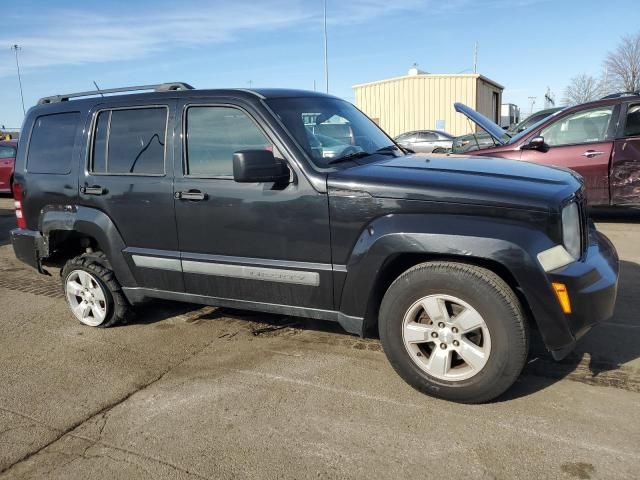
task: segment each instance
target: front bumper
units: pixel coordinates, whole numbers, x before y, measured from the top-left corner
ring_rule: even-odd
[[[563,315],[572,339],[567,344],[550,350],[556,360],[562,359],[573,349],[575,342],[592,328],[595,324],[610,319],[613,315],[618,287],[619,261],[615,248],[606,236],[591,227],[589,231],[589,245],[584,259],[572,263],[564,267],[547,273],[549,282],[559,282],[565,284],[570,297],[572,313]]]

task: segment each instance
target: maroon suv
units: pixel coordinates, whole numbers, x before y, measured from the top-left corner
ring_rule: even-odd
[[[7,141],[0,141],[0,193],[12,193],[12,184],[14,169],[17,145],[17,140],[9,140]]]
[[[521,160],[544,164],[568,167],[581,174],[587,187],[589,205],[640,206],[640,93],[613,95],[600,100],[564,109],[534,125],[517,135],[510,137],[496,124],[463,104],[455,103],[456,111],[464,114],[477,124],[495,140],[494,145],[466,153],[470,154]],[[452,151],[456,153],[455,143]]]

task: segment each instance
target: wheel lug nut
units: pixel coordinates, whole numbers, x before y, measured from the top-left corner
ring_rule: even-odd
[[[448,346],[444,343],[441,343],[440,345],[441,349],[446,349],[447,347]]]
[[[458,329],[456,327],[452,327],[452,329],[451,329],[453,333],[458,333]]]
[[[453,345],[457,347],[458,345],[459,347],[459,341],[455,340],[453,341]]]
[[[436,338],[438,337],[438,333],[436,332],[432,332],[431,335],[431,337]]]
[[[439,328],[444,328],[445,326],[446,325],[442,322],[441,322],[438,324]]]

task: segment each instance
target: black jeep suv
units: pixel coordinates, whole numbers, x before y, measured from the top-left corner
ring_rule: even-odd
[[[619,265],[613,245],[587,221],[583,183],[571,171],[510,160],[442,158],[408,155],[359,110],[344,100],[323,94],[290,90],[197,90],[181,83],[55,96],[42,99],[26,116],[16,162],[14,188],[18,228],[11,232],[16,256],[44,273],[48,264],[59,264],[66,300],[77,319],[90,326],[110,326],[125,320],[130,307],[150,297],[278,313],[339,322],[349,332],[361,335],[378,333],[391,364],[408,383],[427,394],[462,402],[485,402],[504,392],[518,377],[528,354],[529,328],[536,327],[556,360],[562,358],[592,325],[613,315]],[[145,89],[153,92],[96,96]]]

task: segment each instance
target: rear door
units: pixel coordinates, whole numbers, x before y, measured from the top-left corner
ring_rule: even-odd
[[[611,170],[611,203],[615,205],[640,205],[640,102],[626,104],[623,114],[623,124],[615,141]]]
[[[175,99],[151,105],[137,104],[97,106],[90,116],[90,137],[85,167],[80,177],[80,203],[100,210],[110,217],[127,246],[124,253],[140,286],[171,291],[184,291],[180,265],[173,199],[172,135],[168,135],[175,108]]]
[[[543,136],[548,147],[548,151],[522,150],[521,159],[543,164],[568,167],[577,172],[583,177],[587,188],[589,205],[609,205],[609,164],[613,148],[613,139],[615,135],[616,122],[611,120],[617,117],[618,105],[606,105],[571,113],[557,119],[532,136]]]

